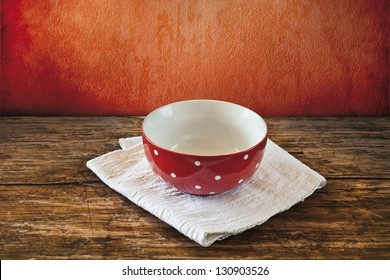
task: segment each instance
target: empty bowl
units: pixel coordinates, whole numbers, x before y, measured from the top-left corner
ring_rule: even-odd
[[[227,102],[212,100],[189,100],[166,105],[150,113],[143,121],[142,130],[143,147],[147,158],[154,172],[171,185],[186,193],[198,195],[209,195],[221,193],[232,189],[251,178],[259,166],[262,160],[267,140],[267,126],[263,119],[257,114],[249,109],[239,105]]]

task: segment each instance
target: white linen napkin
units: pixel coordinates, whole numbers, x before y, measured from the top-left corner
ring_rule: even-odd
[[[203,246],[208,246],[216,241],[241,232],[265,222],[272,216],[288,209],[295,204],[302,201],[317,189],[325,186],[326,182],[325,178],[296,159],[273,142],[268,140],[264,157],[262,162],[252,179],[240,186],[228,192],[213,196],[196,196],[183,193],[169,185],[153,172],[144,154],[141,137],[132,137],[118,140],[122,149],[105,154],[87,162],[87,167],[91,169],[104,183],[130,200],[172,226],[191,239]]]

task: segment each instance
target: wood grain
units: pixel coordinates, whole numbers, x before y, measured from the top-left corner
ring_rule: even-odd
[[[23,117],[19,118],[0,118],[0,259],[234,259],[390,259],[390,153],[389,149],[390,125],[389,118],[276,118],[267,119],[271,138],[299,159],[328,178],[328,185],[289,210],[273,217],[263,225],[203,248],[166,224],[101,183],[85,166],[86,160],[118,148],[117,139],[139,134],[142,117],[115,117],[51,118]]]
[[[241,234],[216,243],[209,248],[202,248],[174,229],[126,199],[101,183],[79,185],[17,186],[3,186],[0,191],[1,215],[0,225],[1,231],[0,258],[31,258],[98,259],[102,258],[117,259],[125,258],[130,259],[146,258],[155,259],[222,258],[237,259],[270,259],[274,258],[287,259],[323,259],[388,258],[390,246],[390,189],[387,182],[381,181],[331,180],[326,188],[320,190],[288,211],[277,215],[264,224]]]

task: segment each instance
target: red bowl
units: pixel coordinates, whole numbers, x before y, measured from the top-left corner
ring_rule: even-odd
[[[227,102],[212,100],[190,100],[170,104],[162,107],[150,113],[143,121],[142,130],[143,147],[147,158],[154,172],[171,185],[184,192],[197,195],[208,195],[221,193],[234,188],[251,178],[259,166],[262,160],[267,140],[267,126],[263,119],[256,113],[242,106]]]

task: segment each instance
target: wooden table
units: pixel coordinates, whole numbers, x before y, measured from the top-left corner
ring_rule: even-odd
[[[297,158],[326,177],[329,181],[326,187],[317,191],[303,202],[272,218],[264,224],[222,241],[214,243],[211,247],[203,248],[177,231],[106,186],[86,166],[86,161],[99,155],[119,148],[118,138],[140,135],[141,117],[1,117],[0,125],[0,259],[219,259],[390,259],[390,118],[267,118],[269,137]]]

